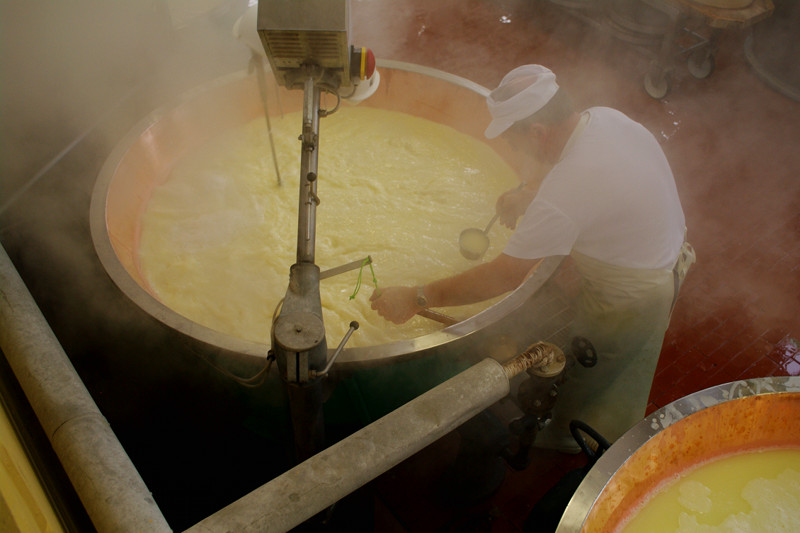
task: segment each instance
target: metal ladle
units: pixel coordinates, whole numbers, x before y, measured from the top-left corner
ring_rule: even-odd
[[[484,230],[477,228],[469,228],[462,231],[459,237],[459,246],[461,255],[469,260],[478,260],[485,254],[488,249],[490,242],[488,236],[488,232],[499,216],[497,212],[487,225]],[[526,182],[522,182],[514,189],[517,191],[521,190],[524,186]]]
[[[468,228],[462,231],[459,237],[459,246],[461,255],[469,260],[479,260],[486,252],[490,244],[489,236],[487,235],[489,230],[499,216],[499,213],[496,213],[487,225],[485,229],[473,228]]]

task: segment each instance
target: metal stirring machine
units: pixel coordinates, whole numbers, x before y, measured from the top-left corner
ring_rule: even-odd
[[[319,291],[320,270],[314,261],[316,207],[319,203],[317,171],[318,161],[319,120],[337,109],[340,98],[355,95],[363,97],[365,85],[370,93],[375,91],[376,77],[375,60],[371,50],[353,47],[349,41],[349,5],[348,1],[308,0],[303,2],[263,1],[259,3],[257,29],[272,70],[278,83],[286,89],[303,89],[300,179],[298,212],[297,261],[291,268],[288,288],[272,325],[270,359],[275,359],[288,394],[297,457],[301,462],[325,448],[323,414],[323,380],[359,323],[354,322],[335,351],[329,355]],[[511,460],[516,466],[524,467],[527,455],[539,426],[547,417],[555,396],[553,385],[564,369],[566,361],[563,357],[555,364],[551,353],[546,364],[537,373],[543,384],[524,388],[521,396],[530,407],[529,421],[520,423],[518,434],[523,435],[523,444]],[[334,95],[338,102],[333,110],[320,109],[320,94],[324,91]]]
[[[303,89],[300,180],[298,210],[297,261],[290,269],[289,286],[271,330],[272,349],[269,357],[275,359],[288,392],[298,458],[306,459],[324,447],[324,426],[322,418],[322,381],[330,366],[319,291],[320,269],[315,263],[316,207],[319,203],[317,177],[319,150],[319,119],[331,112],[320,108],[320,96],[323,91],[334,94],[338,99],[343,95],[354,94],[361,82],[368,86],[375,73],[375,61],[371,51],[353,47],[349,41],[349,2],[311,1],[289,3],[278,1],[261,1],[258,10],[258,31],[277,81],[287,89]],[[348,333],[331,359],[335,359],[358,324],[353,322]]]

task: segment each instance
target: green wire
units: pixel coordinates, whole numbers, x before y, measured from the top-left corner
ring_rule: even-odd
[[[376,290],[378,289],[378,285],[377,281],[372,264],[371,256],[367,256],[363,261],[359,270],[355,288],[353,294],[348,298],[351,300],[355,298],[359,291],[361,286],[362,280],[362,276],[363,270],[365,265],[369,265],[370,270],[372,275],[372,280]]]

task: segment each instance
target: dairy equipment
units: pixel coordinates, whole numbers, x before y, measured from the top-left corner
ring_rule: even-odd
[[[289,285],[278,315],[272,325],[272,347],[270,357],[274,357],[289,392],[289,400],[299,459],[305,459],[324,447],[322,411],[322,373],[328,367],[327,346],[319,289],[319,268],[315,263],[316,207],[319,203],[317,177],[319,150],[319,118],[333,111],[320,110],[320,95],[323,90],[337,95],[354,94],[357,86],[374,75],[375,61],[371,51],[351,47],[349,40],[349,4],[346,0],[334,1],[303,0],[299,2],[259,1],[257,29],[278,83],[290,89],[302,89],[304,94],[298,215],[297,262],[291,267]]]
[[[300,156],[307,164],[301,173],[298,243],[298,264],[292,267],[289,289],[273,331],[273,346],[251,342],[204,328],[169,309],[147,291],[147,285],[136,265],[136,219],[157,180],[191,147],[198,146],[224,129],[259,117],[264,111],[258,79],[238,72],[198,87],[174,103],[147,116],[121,140],[100,171],[93,195],[91,218],[94,247],[109,275],[121,290],[148,314],[181,333],[204,359],[248,387],[261,382],[240,376],[253,376],[266,381],[257,394],[270,395],[282,388],[274,373],[265,376],[266,354],[270,349],[292,398],[299,458],[319,450],[321,434],[320,404],[323,394],[334,394],[326,405],[334,404],[343,380],[355,381],[369,404],[360,406],[370,422],[485,355],[503,362],[540,339],[563,345],[571,312],[558,288],[549,283],[561,264],[562,257],[547,258],[528,280],[499,303],[470,318],[423,337],[370,347],[344,348],[331,367],[334,355],[328,347],[319,313],[318,283],[323,274],[313,262],[313,217],[317,199],[324,200],[323,184],[311,172],[318,155],[315,110],[319,108],[319,92],[331,92],[343,69],[331,73],[312,65],[301,91],[280,84],[277,90],[285,110],[302,109],[304,116]],[[436,70],[390,61],[377,62],[383,77],[380,87],[360,105],[378,107],[426,117],[481,139],[488,117],[484,103],[486,89],[465,80]],[[532,442],[538,423],[546,420],[546,405],[535,405],[541,393],[550,401],[559,373],[545,377],[542,386],[523,392],[526,419],[518,431],[522,441]],[[508,454],[524,466],[527,443]],[[297,78],[284,72],[284,81],[294,88]],[[491,146],[508,157],[507,147],[500,143]],[[391,363],[391,371],[382,370]]]
[[[147,116],[122,139],[101,170],[93,195],[91,219],[95,249],[112,280],[140,308],[186,337],[198,355],[228,374],[263,377],[263,384],[253,391],[264,398],[276,396],[283,387],[275,372],[264,374],[268,344],[249,341],[209,329],[178,314],[159,301],[138,269],[136,220],[156,183],[187,151],[224,130],[257,119],[263,113],[257,80],[251,74],[235,73],[195,89],[177,102]],[[322,383],[325,389],[336,387],[325,408],[338,405],[337,399],[355,387],[366,401],[353,406],[347,416],[351,418],[364,412],[362,423],[370,422],[486,355],[504,361],[541,339],[564,347],[572,314],[567,300],[555,281],[563,258],[550,257],[518,288],[483,312],[423,336],[378,345],[344,348]],[[385,61],[379,63],[384,79],[378,92],[359,105],[414,114],[436,121],[480,139],[489,114],[482,105],[486,90],[454,76],[414,65]],[[281,99],[286,112],[301,108],[299,92],[280,87]],[[318,274],[322,277],[341,269],[335,267]],[[262,179],[275,187],[267,170]],[[550,389],[544,386],[540,392],[550,398]],[[258,385],[260,380],[247,380],[246,386]],[[495,144],[500,153],[505,153],[503,144]],[[277,431],[273,421],[266,430]],[[562,279],[567,289],[573,281]],[[323,373],[325,364],[313,370]]]
[[[173,311],[158,300],[138,267],[136,226],[145,202],[158,181],[187,151],[200,146],[222,130],[261,118],[262,109],[257,80],[241,71],[207,83],[145,117],[123,137],[100,171],[93,194],[91,220],[95,249],[111,279],[129,298],[150,315],[185,335],[215,348],[226,361],[235,361],[246,368],[239,369],[243,375],[262,367],[270,344],[250,341],[202,326]],[[555,257],[546,260],[523,285],[481,313],[429,334],[378,345],[345,348],[334,367],[352,369],[404,363],[434,355],[444,359],[460,353],[489,352],[502,359],[519,352],[537,340],[560,339],[569,323],[571,311],[557,288],[548,282],[559,269],[563,258]],[[383,74],[380,91],[360,105],[410,114],[435,121],[477,138],[482,136],[488,114],[481,106],[483,89],[461,78],[415,65],[389,61],[378,61]],[[278,91],[286,112],[300,109],[299,91],[290,91],[282,87]],[[503,156],[509,155],[502,143],[491,144]],[[451,243],[455,247],[459,228],[455,228]],[[325,276],[339,266],[334,266],[319,275]],[[267,171],[263,179],[273,184]],[[530,319],[536,326],[531,330]]]
[[[207,328],[182,316],[165,306],[151,291],[137,264],[137,220],[154,184],[188,151],[225,130],[258,118],[264,112],[257,78],[238,72],[198,87],[177,101],[148,115],[120,141],[100,172],[93,195],[91,219],[95,249],[112,280],[139,308],[189,338],[192,344],[200,343],[197,353],[218,368],[240,376],[264,376],[265,356],[272,346],[238,338]],[[490,355],[503,360],[526,349],[533,342],[546,339],[563,346],[570,318],[570,307],[557,287],[550,283],[563,258],[548,258],[523,285],[483,312],[422,337],[411,338],[382,345],[344,348],[325,381],[331,386],[344,378],[355,381],[369,400],[368,414],[372,420],[401,404],[471,363],[480,355]],[[359,104],[424,117],[481,139],[489,117],[484,105],[485,89],[466,80],[432,69],[392,61],[379,61],[382,83],[373,96]],[[279,94],[284,112],[302,109],[301,91],[279,86],[276,94],[269,94],[272,103]],[[274,396],[280,388],[273,369],[261,391]],[[510,151],[501,141],[489,145],[507,158]],[[310,370],[322,371],[333,354],[329,353]],[[391,375],[415,376],[411,379],[393,379],[387,387]],[[316,271],[318,267],[309,265],[307,271]],[[267,172],[263,180],[273,183]],[[389,363],[394,369],[380,370]]]
[[[795,377],[772,377],[738,381],[720,385],[688,395],[654,412],[630,429],[603,454],[589,472],[573,496],[557,529],[559,533],[606,531],[614,531],[646,495],[665,482],[698,465],[726,455],[764,449],[799,448],[800,438],[796,422],[800,407],[800,380]]]
[[[563,353],[551,345],[537,344],[503,366],[490,358],[435,388],[421,397],[282,475],[190,528],[192,532],[224,531],[285,531],[298,524],[436,439],[483,408],[508,394],[511,388],[511,378],[524,371],[538,371],[554,377],[565,362]],[[171,531],[150,493],[84,387],[4,252],[0,246],[0,278],[5,296],[0,307],[0,340],[31,401],[71,479],[98,530],[128,530]]]
[[[53,268],[52,278],[60,280],[48,294],[55,323],[75,363],[115,429],[164,509],[169,509],[172,527],[188,522],[220,500],[234,498],[270,476],[272,466],[264,466],[262,457],[268,457],[280,467],[281,456],[242,428],[241,402],[230,399],[252,392],[238,388],[238,382],[207,379],[214,372],[194,357],[194,350],[225,366],[243,366],[242,376],[263,367],[267,346],[221,339],[184,319],[172,332],[160,326],[176,318],[135,283],[135,261],[135,216],[147,196],[147,190],[188,146],[218,132],[228,122],[262,117],[255,78],[236,75],[194,89],[183,100],[145,117],[113,149],[98,178],[90,214],[96,247],[93,251],[84,223],[85,213],[73,216],[85,239],[70,256],[82,268]],[[329,372],[340,374],[327,380],[338,379],[344,371],[396,363],[391,373],[371,373],[366,394],[364,425],[448,374],[482,356],[505,360],[527,347],[531,338],[552,338],[561,335],[570,313],[545,285],[562,261],[553,257],[499,306],[421,339],[413,339],[383,347],[343,351]],[[480,137],[486,118],[482,113],[483,88],[459,78],[421,67],[387,63],[380,67],[388,74],[382,99],[405,113],[423,111],[429,117]],[[76,313],[65,301],[76,303],[90,317],[78,328],[59,326],[60,313]],[[94,180],[102,163],[95,158],[69,178]],[[61,283],[67,273],[71,280],[84,279],[76,273],[92,275],[92,288],[81,295],[81,283]],[[265,395],[278,389],[273,371],[267,384],[251,394]],[[403,363],[420,361],[412,380],[404,379]],[[281,420],[257,428],[281,438]],[[136,309],[112,286],[106,273],[134,303],[146,302]],[[78,202],[59,202],[64,205],[88,208],[88,193]],[[35,264],[34,268],[64,264],[50,258]],[[190,425],[191,443],[175,437]],[[35,239],[26,241],[31,252],[42,250]],[[232,442],[236,447],[234,451],[217,452]],[[216,454],[212,465],[201,455]],[[178,499],[171,491],[178,485],[182,493]],[[247,445],[255,441],[259,447],[255,453]],[[76,261],[86,250],[89,261]],[[183,510],[183,501],[191,502],[191,509]],[[287,95],[302,92],[281,88]],[[139,118],[140,108],[130,114]],[[117,126],[130,128],[125,120]],[[86,453],[90,460],[100,454]]]

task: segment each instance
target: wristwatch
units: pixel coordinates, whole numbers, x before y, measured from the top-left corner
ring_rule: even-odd
[[[417,286],[417,293],[416,302],[418,306],[425,308],[428,306],[428,301],[424,293],[424,286],[420,285],[421,286]]]

